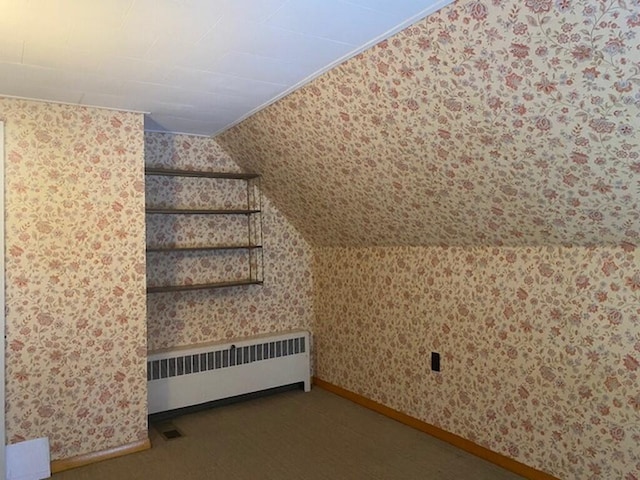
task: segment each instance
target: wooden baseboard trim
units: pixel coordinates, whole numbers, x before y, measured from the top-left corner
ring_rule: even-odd
[[[532,480],[558,480],[557,478],[498,453],[492,451],[460,436],[456,435],[386,406],[343,388],[313,376],[313,384],[328,391],[336,394],[362,406],[414,428],[488,461],[519,475]]]
[[[146,450],[151,448],[151,443],[148,438],[139,441],[109,449],[76,456],[70,458],[51,461],[51,472],[56,473],[71,469],[114,458]]]

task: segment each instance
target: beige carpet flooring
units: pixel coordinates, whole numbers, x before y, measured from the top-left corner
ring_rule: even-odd
[[[374,480],[381,479],[460,480],[513,480],[523,478],[447,444],[314,386],[310,393],[295,390],[215,408],[174,418],[170,421],[185,436],[166,441],[154,426],[150,426],[151,450],[106,461],[56,474],[52,478],[56,480],[186,480],[245,479]]]

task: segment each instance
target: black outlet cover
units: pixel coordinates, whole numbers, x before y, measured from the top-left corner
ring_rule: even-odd
[[[436,352],[432,352],[431,355],[431,370],[433,371],[440,372],[440,354]]]

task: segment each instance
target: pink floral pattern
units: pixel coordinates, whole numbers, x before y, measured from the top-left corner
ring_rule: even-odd
[[[242,180],[230,180],[203,178],[184,177],[146,176],[146,205],[157,207],[192,208],[205,208],[238,209],[247,208],[247,192],[246,183]]]
[[[636,57],[640,42],[640,5],[637,1],[597,0],[460,0],[350,60],[217,138],[244,168],[265,171],[264,188],[268,195],[307,238],[320,245],[543,245],[638,244],[640,232],[637,186],[640,176],[637,117],[640,113],[640,68]]]
[[[149,286],[184,285],[190,285],[203,283],[246,280],[251,274],[249,267],[255,268],[255,253],[252,257],[249,251],[242,250],[212,251],[172,252],[152,252],[148,254],[147,280]]]
[[[153,294],[148,304],[149,349],[153,350],[299,328],[311,329],[313,315],[313,288],[311,271],[312,255],[311,247],[267,199],[263,198],[262,211],[263,229],[264,285],[177,293]],[[145,137],[146,162],[148,166],[231,172],[241,171],[238,166],[213,139],[183,135],[147,133]],[[214,252],[189,255],[160,253],[148,255],[149,278],[154,285],[173,280],[195,283],[232,278],[242,278],[247,263],[238,262],[238,252]],[[149,244],[197,245],[235,243],[246,236],[246,227],[243,219],[212,218],[203,220],[186,217],[148,221],[147,240]],[[153,196],[147,200],[155,205],[181,205],[189,207],[208,207],[223,206],[230,208],[246,206],[246,191],[232,182],[210,181],[203,182],[178,178],[166,182],[154,179]]]
[[[138,114],[0,98],[0,118],[6,122],[6,344],[6,423],[9,443],[44,436],[49,437],[53,460],[112,448],[147,438],[144,216],[143,151],[143,118]]]
[[[317,375],[563,479],[640,479],[640,398],[637,386],[640,361],[640,282],[638,185],[640,170],[637,117],[640,113],[640,69],[638,62],[640,7],[639,1],[600,0],[460,0],[338,67],[218,137],[218,141],[245,168],[264,172],[263,186],[268,196],[315,247],[316,315],[314,330]],[[439,375],[428,371],[429,352],[442,352],[443,371]]]
[[[565,480],[640,478],[640,333],[640,253],[638,249],[565,247],[478,248],[398,247],[320,248],[315,251],[316,310],[317,320],[314,329],[317,376]],[[436,374],[429,369],[430,351],[441,352],[442,371]]]
[[[147,215],[147,244],[151,247],[172,246],[177,247],[200,246],[230,244],[240,244],[240,239],[247,241],[247,217],[212,217],[205,219],[192,216],[168,215]]]

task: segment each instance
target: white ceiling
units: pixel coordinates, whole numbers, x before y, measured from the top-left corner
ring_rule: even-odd
[[[337,64],[447,4],[453,0],[0,0],[0,95],[147,112],[145,129],[211,135],[226,129]]]

